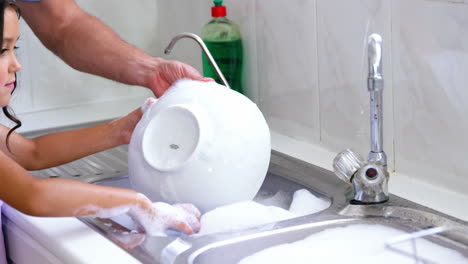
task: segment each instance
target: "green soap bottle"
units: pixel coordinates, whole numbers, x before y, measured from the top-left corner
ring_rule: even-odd
[[[232,89],[244,94],[244,91],[242,87],[242,77],[243,49],[240,31],[238,25],[233,22],[226,17],[226,7],[222,5],[222,0],[214,0],[214,5],[211,10],[212,12],[212,20],[207,23],[202,29],[202,39],[212,55],[226,79]],[[205,76],[215,79],[217,83],[223,84],[221,80],[214,69],[211,65],[206,55],[202,54],[203,68],[203,72]]]

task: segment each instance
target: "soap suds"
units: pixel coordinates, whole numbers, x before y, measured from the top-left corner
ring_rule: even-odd
[[[326,209],[331,205],[331,201],[319,198],[314,195],[307,190],[302,189],[295,192],[293,196],[293,200],[289,208],[290,212],[299,216],[302,216],[311,214],[322,211]]]
[[[201,218],[201,228],[199,234],[208,234],[220,232],[229,232],[236,231],[253,227],[268,223],[284,220],[296,217],[295,215],[284,209],[273,206],[265,206],[252,201],[246,201],[225,206],[219,207],[204,214]]]
[[[83,211],[84,212],[94,212],[94,214],[90,214],[87,216],[102,218],[109,218],[121,215],[127,213],[130,209],[131,206],[129,205],[120,206],[111,208],[104,208],[94,205],[90,204],[82,207],[77,210],[75,210],[74,214],[77,215],[81,215]]]
[[[278,263],[299,264],[318,263],[337,264],[348,263],[371,264],[379,263],[380,264],[414,264],[415,260],[413,256],[412,244],[410,242],[399,244],[397,248],[411,255],[409,257],[395,250],[388,248],[385,243],[395,237],[406,233],[396,229],[381,225],[350,225],[352,226],[331,228],[309,236],[302,240],[287,244],[283,244],[265,249],[243,259],[238,263],[243,264],[249,264],[266,263],[273,264]],[[423,263],[434,263],[467,264],[468,260],[458,252],[438,245],[427,240],[419,239],[417,242],[417,252],[420,259],[429,261]]]
[[[287,193],[279,190],[275,195],[270,195],[264,194],[258,195],[256,199],[259,202],[249,201],[241,202],[219,207],[204,214],[201,218],[201,228],[199,234],[203,235],[221,232],[232,232],[254,227],[270,223],[289,219],[321,211],[329,207],[330,202],[312,195],[308,190],[302,189],[294,193],[289,212],[281,207],[289,207],[283,203],[288,200]]]

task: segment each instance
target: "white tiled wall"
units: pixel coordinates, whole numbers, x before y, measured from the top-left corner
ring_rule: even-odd
[[[292,1],[272,0],[261,0],[256,2],[256,15],[258,75],[259,103],[261,109],[268,118],[270,129],[300,139],[318,143],[320,139],[319,120],[319,97],[317,68],[316,35],[316,22],[315,1],[308,1],[296,0]]]
[[[243,35],[247,62],[244,80],[249,96],[256,101],[264,113],[273,132],[293,139],[301,145],[316,146],[334,154],[350,146],[364,156],[369,152],[369,94],[366,87],[367,69],[366,38],[373,32],[381,34],[384,40],[383,68],[385,81],[384,100],[384,149],[389,157],[389,167],[393,172],[389,187],[394,192],[430,206],[437,199],[444,203],[444,197],[427,198],[437,196],[430,192],[435,189],[448,191],[455,196],[467,199],[468,185],[468,164],[465,160],[468,147],[468,86],[468,15],[468,5],[445,1],[407,0],[388,1],[382,0],[249,0],[225,0],[229,17],[240,24]],[[173,20],[178,20],[176,31],[170,26],[164,26],[164,32],[174,35],[179,31],[192,31],[198,34],[202,25],[209,20],[210,1],[200,1],[198,5],[188,0],[169,1],[159,0],[160,8]],[[195,55],[182,54],[177,58],[200,68],[199,50],[195,49]],[[446,212],[460,216],[460,207],[446,204]],[[179,8],[189,3],[189,8]],[[162,19],[161,25],[168,22]]]
[[[468,138],[468,5],[416,0],[410,1],[392,1],[393,26],[394,32],[393,50],[395,122],[395,154],[397,169],[411,175],[417,175],[430,181],[461,193],[468,193],[468,165],[467,161]]]

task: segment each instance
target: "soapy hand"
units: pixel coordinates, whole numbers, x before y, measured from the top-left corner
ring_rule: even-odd
[[[165,230],[172,229],[179,230],[189,235],[196,233],[200,230],[200,217],[201,215],[198,209],[194,206],[190,204],[178,204],[172,205],[162,202],[151,203],[151,207],[146,210],[140,207],[130,209],[129,214],[133,219],[145,229],[146,233],[152,236],[159,235],[165,235]]]
[[[211,78],[207,78],[202,76],[196,69],[191,66],[178,61],[167,60],[160,58],[155,58],[157,63],[149,77],[147,82],[148,89],[149,87],[158,98],[176,81],[180,79],[186,78],[201,81],[215,81]]]

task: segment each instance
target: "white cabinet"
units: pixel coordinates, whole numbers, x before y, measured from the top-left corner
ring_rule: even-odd
[[[7,255],[9,259],[8,262],[19,264],[29,264],[33,263],[38,264],[59,264],[64,263],[55,256],[24,231],[8,218],[4,217],[2,220],[3,224],[4,238],[5,238]]]

